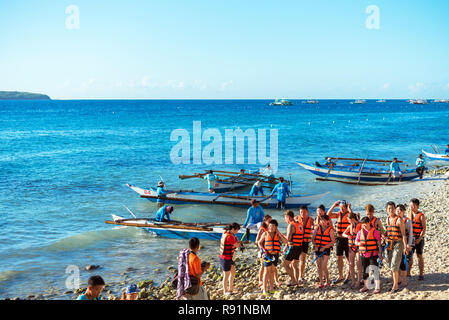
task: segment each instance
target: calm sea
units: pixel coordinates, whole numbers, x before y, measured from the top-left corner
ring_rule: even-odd
[[[278,129],[279,174],[294,179],[293,192],[303,194],[332,191],[322,202],[328,207],[335,200],[344,198],[354,203],[355,208],[361,208],[368,200],[380,208],[387,200],[401,198],[401,187],[380,188],[362,187],[333,183],[315,182],[314,176],[297,166],[294,161],[316,162],[325,156],[387,158],[397,157],[412,165],[423,147],[431,152],[430,144],[444,145],[448,144],[449,104],[411,105],[404,101],[389,101],[385,103],[370,101],[363,105],[355,105],[343,100],[325,100],[314,106],[295,101],[293,106],[273,107],[265,100],[195,100],[103,101],[0,101],[0,298],[40,293],[52,288],[64,291],[67,265],[83,267],[90,263],[100,265],[98,272],[108,281],[123,281],[125,270],[130,267],[137,269],[126,281],[146,278],[163,279],[168,265],[176,264],[177,251],[185,246],[185,241],[157,238],[139,229],[114,227],[103,223],[114,214],[130,217],[123,205],[128,206],[139,217],[153,217],[156,205],[137,196],[125,183],[146,187],[154,186],[162,175],[169,188],[184,188],[206,190],[205,182],[198,180],[178,180],[178,175],[203,171],[211,166],[194,164],[173,165],[169,156],[175,142],[169,141],[173,129],[185,129],[192,133],[193,121],[201,121],[202,129],[217,128],[224,137],[225,129]],[[190,221],[206,221],[215,220],[244,222],[245,210],[218,206],[185,205],[175,207],[174,219]],[[256,168],[260,165],[235,165],[213,166],[222,169]],[[212,242],[204,249],[214,253],[215,246]],[[81,271],[82,283],[90,273]],[[280,212],[267,210],[280,220]]]

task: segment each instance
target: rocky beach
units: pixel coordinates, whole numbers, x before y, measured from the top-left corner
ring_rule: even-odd
[[[340,300],[389,300],[393,299],[406,300],[449,300],[449,247],[446,245],[449,239],[449,220],[444,209],[449,207],[449,169],[445,168],[430,172],[425,191],[421,196],[420,210],[425,213],[427,220],[427,230],[425,238],[424,256],[425,266],[424,281],[418,281],[418,263],[415,255],[411,273],[412,277],[408,279],[408,285],[395,294],[389,292],[392,286],[390,272],[385,265],[381,270],[381,293],[373,295],[370,291],[361,294],[357,289],[351,289],[349,284],[339,284],[323,289],[318,289],[315,280],[317,276],[316,265],[312,265],[313,255],[308,255],[306,263],[305,281],[298,286],[292,288],[282,285],[276,289],[274,293],[267,296],[262,295],[258,283],[259,260],[256,255],[258,251],[255,243],[245,244],[245,250],[237,252],[236,265],[236,272],[234,293],[230,296],[223,296],[221,286],[222,272],[215,256],[208,252],[213,252],[212,248],[203,248],[199,253],[199,257],[204,261],[211,261],[211,268],[203,274],[203,284],[206,288],[211,300],[327,300],[331,299]],[[159,272],[166,272],[166,280],[159,284],[130,267],[122,273],[123,281],[119,283],[107,283],[102,294],[102,299],[118,300],[126,284],[133,282],[138,283],[140,300],[176,300],[176,290],[170,286],[171,279],[178,266],[175,259],[172,264],[168,266],[166,271],[160,269]],[[75,291],[60,291],[53,289],[40,295],[31,295],[22,298],[17,297],[13,300],[26,299],[76,299],[78,295],[84,292],[86,288],[80,288]],[[331,280],[338,276],[335,252],[334,248],[328,266]],[[279,280],[284,284],[288,278],[282,266],[278,265]],[[86,270],[93,274],[101,274],[101,266],[87,266]],[[385,213],[380,210],[375,213],[384,221]],[[408,203],[411,194],[405,194],[402,203]]]

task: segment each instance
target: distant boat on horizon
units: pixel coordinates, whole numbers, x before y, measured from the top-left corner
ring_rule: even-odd
[[[293,103],[286,99],[275,99],[275,101],[270,103],[269,105],[272,106],[289,106],[293,105]]]
[[[387,101],[384,99],[380,99],[375,102],[379,103],[384,103]]]
[[[409,100],[408,100],[410,104],[417,104],[421,105],[428,104],[428,101],[425,99],[414,99],[416,100],[411,99]]]
[[[449,99],[436,99],[432,101],[435,103],[449,103]]]
[[[365,104],[366,102],[366,100],[362,99],[358,99],[350,103],[353,104]]]
[[[312,99],[308,99],[308,100],[302,102],[302,103],[311,104],[318,104],[319,102],[319,100]]]

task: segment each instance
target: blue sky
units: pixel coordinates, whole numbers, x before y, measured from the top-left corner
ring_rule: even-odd
[[[48,93],[54,99],[88,99],[145,98],[149,99],[266,98],[449,98],[449,18],[449,1],[355,0],[276,1],[254,0],[239,1],[185,0],[72,1],[18,0],[0,2],[0,90],[15,90]],[[80,11],[80,29],[72,30],[66,29],[66,7],[76,5]],[[370,4],[379,7],[380,29],[368,29],[365,22],[369,15],[365,10]]]

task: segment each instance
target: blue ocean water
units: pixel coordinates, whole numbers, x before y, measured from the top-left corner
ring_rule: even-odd
[[[185,241],[161,239],[134,228],[115,228],[103,223],[112,213],[129,217],[123,205],[128,206],[139,217],[152,217],[157,205],[136,196],[124,183],[145,187],[155,186],[161,175],[169,188],[206,190],[206,183],[195,179],[179,180],[178,175],[202,171],[212,166],[196,164],[173,165],[168,154],[176,142],[170,141],[171,131],[181,128],[192,132],[193,121],[201,121],[203,130],[216,127],[224,136],[225,129],[277,129],[279,134],[279,174],[293,179],[295,193],[305,194],[327,191],[333,192],[321,201],[328,207],[335,199],[348,198],[360,207],[373,189],[335,183],[315,182],[314,176],[296,165],[295,161],[316,162],[325,156],[387,158],[397,157],[412,165],[423,147],[431,152],[430,144],[444,145],[448,144],[449,104],[411,105],[404,101],[394,100],[383,103],[368,101],[363,105],[356,105],[344,100],[321,100],[319,104],[311,105],[295,101],[293,106],[273,107],[265,100],[128,100],[124,101],[95,100],[91,101],[0,101],[0,298],[43,292],[43,288],[64,289],[68,264],[83,267],[88,264],[101,264],[100,273],[108,280],[123,280],[123,272],[130,266],[138,271],[129,277],[162,279],[167,266],[176,263],[177,252],[185,245]],[[243,222],[246,210],[217,206],[176,206],[174,219],[190,221],[221,220]],[[260,166],[235,164],[212,167],[236,170],[242,167],[255,168]],[[84,282],[90,274],[82,271],[80,276]],[[385,197],[401,193],[397,187]],[[279,218],[281,214],[273,210],[272,215]],[[215,250],[213,243],[205,247]],[[379,199],[377,205],[383,205]]]

